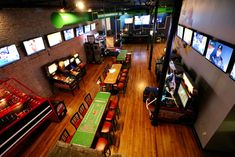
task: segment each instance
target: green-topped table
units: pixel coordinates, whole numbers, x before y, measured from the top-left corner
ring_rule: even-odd
[[[98,92],[95,97],[85,116],[82,121],[75,133],[70,143],[72,144],[76,144],[87,147],[91,147],[92,144],[98,128],[100,122],[102,118],[104,112],[109,100],[111,94],[108,92]]]
[[[125,61],[126,55],[128,52],[127,50],[120,50],[119,55],[117,57],[117,61],[120,62]]]

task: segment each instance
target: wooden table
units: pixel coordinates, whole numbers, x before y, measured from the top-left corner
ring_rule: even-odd
[[[98,92],[95,97],[85,116],[82,121],[80,125],[76,131],[70,143],[72,144],[76,144],[87,147],[91,147],[92,144],[95,137],[96,133],[97,130],[109,100],[111,94],[108,92]]]
[[[115,84],[117,80],[118,76],[122,66],[122,64],[113,64],[111,68],[110,70],[109,68],[109,72],[106,77],[104,81],[105,84]]]
[[[117,57],[117,61],[120,62],[125,61],[126,55],[128,53],[127,50],[120,50],[119,55]]]

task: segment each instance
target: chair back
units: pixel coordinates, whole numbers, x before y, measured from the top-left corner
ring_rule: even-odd
[[[84,117],[87,111],[87,108],[85,106],[83,102],[79,107],[78,112]]]
[[[89,107],[91,104],[93,99],[92,98],[90,93],[89,93],[85,96],[84,100],[87,104]]]
[[[70,122],[75,128],[76,130],[78,128],[82,120],[82,119],[79,114],[80,113],[76,112],[75,113],[70,120]]]
[[[61,141],[66,142],[67,140],[70,136],[70,135],[66,128],[65,128],[60,136],[59,141]]]

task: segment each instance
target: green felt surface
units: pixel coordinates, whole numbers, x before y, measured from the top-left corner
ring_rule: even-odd
[[[126,57],[127,51],[128,50],[120,50],[119,55],[117,57],[117,61],[124,61]]]
[[[87,147],[91,147],[92,143],[99,125],[108,102],[110,95],[110,93],[106,92],[99,92],[94,99],[86,114],[77,130],[74,135],[70,143],[77,144]]]

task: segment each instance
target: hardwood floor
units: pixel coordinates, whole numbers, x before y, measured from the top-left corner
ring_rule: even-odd
[[[202,152],[195,140],[191,128],[183,125],[165,123],[161,123],[156,127],[152,126],[148,117],[148,113],[143,102],[143,91],[146,86],[156,86],[154,70],[155,59],[161,56],[163,52],[164,44],[158,44],[155,48],[155,53],[153,57],[152,70],[148,71],[148,62],[149,58],[146,45],[134,44],[132,45],[124,45],[124,49],[132,51],[132,62],[129,74],[129,80],[125,96],[124,94],[120,94],[120,101],[119,103],[121,111],[121,115],[118,121],[119,127],[115,134],[115,145],[111,147],[112,154],[120,154],[124,157],[202,157]],[[106,64],[111,63],[111,58],[106,58],[103,64],[92,64],[88,65],[87,72],[83,82],[80,83],[80,89],[75,91],[75,96],[68,92],[58,92],[55,97],[56,98],[64,100],[68,110],[66,117],[59,123],[49,123],[35,133],[25,145],[17,154],[17,156],[46,156],[46,155],[56,142],[64,128],[67,128],[71,134],[76,131],[69,121],[73,114],[78,110],[78,106],[82,103],[86,93],[91,93],[92,97],[99,91],[99,87],[96,83],[97,78],[102,72]]]

